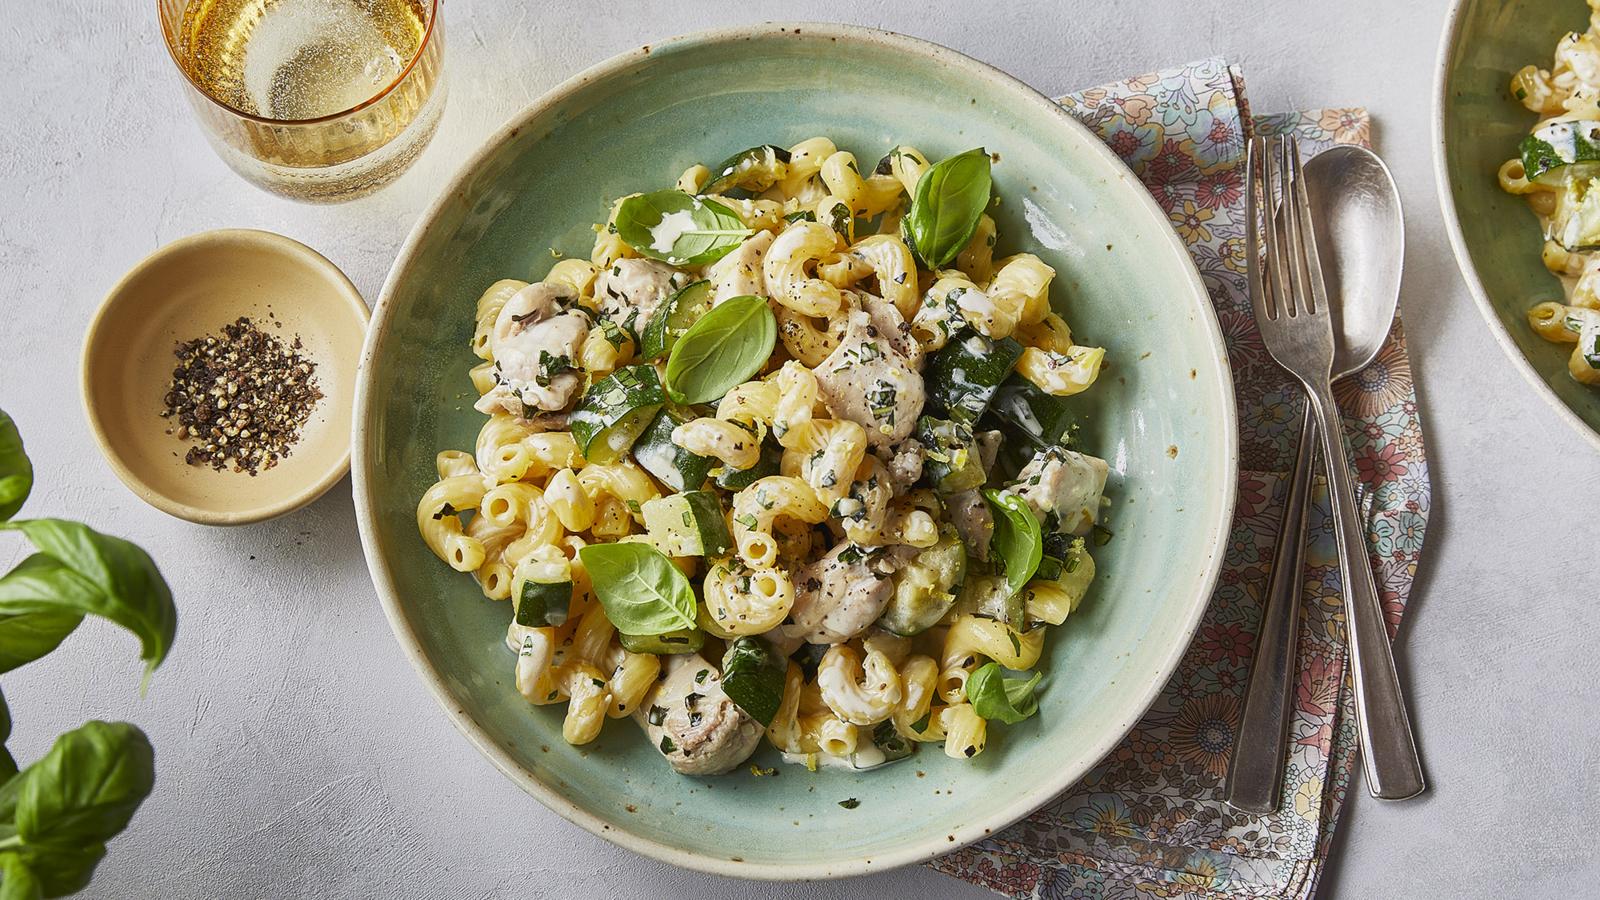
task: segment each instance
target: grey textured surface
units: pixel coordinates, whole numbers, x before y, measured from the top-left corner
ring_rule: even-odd
[[[1054,93],[1217,53],[1244,65],[1256,110],[1363,103],[1377,116],[1379,146],[1403,186],[1410,237],[1404,305],[1433,464],[1435,502],[1425,560],[1399,655],[1433,789],[1419,802],[1385,806],[1359,796],[1344,821],[1325,895],[1429,897],[1553,896],[1591,892],[1600,864],[1592,837],[1598,750],[1591,638],[1600,622],[1594,522],[1600,462],[1505,362],[1459,280],[1439,223],[1428,146],[1430,86],[1444,2],[1151,2],[1136,4],[1023,2],[579,3],[559,13],[510,0],[447,0],[451,100],[440,135],[413,171],[379,196],[338,207],[305,207],[265,195],[239,181],[213,156],[189,117],[148,0],[61,0],[7,4],[0,33],[0,402],[18,419],[39,471],[32,513],[72,515],[142,542],[162,564],[182,607],[177,649],[141,701],[134,641],[95,622],[49,659],[6,678],[19,758],[33,759],[56,733],[90,717],[129,718],[146,727],[158,749],[159,785],[128,833],[114,842],[91,897],[794,897],[983,897],[987,893],[917,868],[834,884],[744,884],[671,869],[622,851],[558,819],[501,777],[448,725],[393,643],[364,569],[346,482],[308,510],[271,523],[224,532],[181,523],[143,505],[100,463],[78,405],[77,374],[80,337],[103,293],[125,269],[166,241],[211,227],[248,226],[279,231],[318,247],[374,298],[401,237],[440,184],[494,127],[559,80],[618,51],[683,31],[780,17],[843,20],[909,32],[968,52]],[[22,555],[7,541],[0,565]]]

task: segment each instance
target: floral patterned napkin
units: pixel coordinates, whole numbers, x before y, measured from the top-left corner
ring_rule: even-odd
[[[1193,645],[1151,710],[1118,747],[1079,783],[1009,830],[930,864],[940,871],[1018,898],[1306,898],[1314,889],[1356,761],[1352,701],[1342,637],[1344,622],[1335,547],[1324,486],[1314,491],[1298,665],[1299,679],[1281,809],[1267,817],[1240,813],[1222,802],[1222,788],[1255,644],[1273,542],[1281,514],[1280,484],[1288,479],[1301,415],[1302,391],[1269,357],[1253,321],[1246,287],[1242,174],[1247,133],[1292,134],[1308,156],[1335,143],[1370,144],[1370,123],[1363,109],[1334,109],[1251,117],[1240,72],[1218,58],[1066,96],[1059,101],[1105,140],[1138,173],[1189,247],[1216,307],[1236,384],[1241,447],[1237,505],[1224,571]],[[1398,321],[1374,364],[1336,388],[1368,516],[1369,547],[1393,635],[1411,589],[1430,504],[1428,470],[1403,330]]]

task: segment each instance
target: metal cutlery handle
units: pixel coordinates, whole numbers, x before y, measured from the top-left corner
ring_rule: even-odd
[[[1287,486],[1282,519],[1274,550],[1254,662],[1249,677],[1242,717],[1226,781],[1225,802],[1239,810],[1263,814],[1274,812],[1279,806],[1288,727],[1294,704],[1298,625],[1303,583],[1303,552],[1312,479],[1316,430],[1311,403],[1307,400],[1294,466]]]
[[[1380,799],[1402,800],[1423,792],[1425,783],[1397,675],[1381,603],[1372,572],[1363,525],[1357,513],[1351,474],[1340,417],[1327,382],[1308,388],[1308,398],[1321,434],[1336,536],[1342,569],[1350,667],[1353,675],[1360,746],[1369,793]]]

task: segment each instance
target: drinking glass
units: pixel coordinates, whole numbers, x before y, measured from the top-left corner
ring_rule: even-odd
[[[167,48],[186,79],[186,94],[211,145],[228,165],[247,180],[267,190],[303,201],[334,202],[365,195],[391,181],[411,165],[435,133],[444,108],[443,45],[439,0],[157,0]]]

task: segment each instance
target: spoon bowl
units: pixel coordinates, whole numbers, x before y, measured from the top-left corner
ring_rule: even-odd
[[[1356,145],[1338,145],[1317,155],[1305,164],[1304,170],[1334,329],[1334,380],[1354,374],[1370,364],[1386,340],[1395,317],[1403,266],[1404,228],[1398,189],[1385,163],[1372,151]]]

